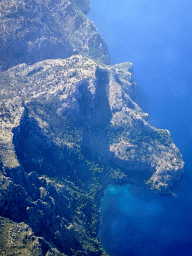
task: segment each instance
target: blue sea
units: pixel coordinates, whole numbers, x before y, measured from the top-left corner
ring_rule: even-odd
[[[144,111],[150,114],[150,124],[158,128],[164,128],[170,130],[174,142],[183,155],[186,171],[180,182],[175,185],[173,190],[177,197],[161,196],[143,188],[130,185],[123,187],[109,187],[101,204],[101,218],[100,239],[105,250],[112,256],[153,256],[192,255],[192,1],[184,0],[91,0],[91,9],[89,16],[108,45],[111,58],[113,64],[128,61],[133,63],[133,76],[138,86],[137,101]]]

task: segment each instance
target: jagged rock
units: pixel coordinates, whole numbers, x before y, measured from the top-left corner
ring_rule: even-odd
[[[39,182],[39,178],[36,172],[34,171],[28,174],[28,179],[30,183],[34,184],[38,184]]]
[[[18,223],[14,222],[9,219],[1,217],[0,218],[0,254],[3,256],[12,255],[17,256],[17,255],[40,256],[44,255],[47,256],[65,256],[65,254],[60,252],[55,248],[53,247],[43,239],[35,236],[32,230],[27,224],[23,223],[24,222]]]
[[[148,186],[162,193],[171,193],[170,188],[182,175],[184,165],[181,154],[172,141],[170,134],[167,130],[156,129],[148,124],[148,117],[134,101],[136,85],[132,79],[131,67],[130,63],[108,66],[77,54],[67,59],[47,60],[32,65],[22,64],[11,68],[0,75],[4,78],[1,89],[4,98],[0,102],[3,115],[0,122],[2,128],[1,139],[1,166],[2,170],[1,183],[1,197],[2,215],[16,221],[24,220],[34,231],[36,235],[44,239],[54,247],[69,255],[104,255],[97,238],[99,230],[99,205],[105,189],[109,184],[124,184],[131,183]]]
[[[148,123],[148,115],[135,103],[136,85],[132,78],[132,63],[125,63],[109,66],[109,57],[107,47],[101,37],[97,32],[93,23],[89,21],[83,13],[87,13],[89,9],[89,0],[45,0],[9,0],[0,2],[0,64],[4,72],[0,72],[0,214],[0,255],[41,255],[96,256],[105,255],[98,240],[99,228],[99,210],[104,191],[111,184],[123,184],[132,183],[149,187],[161,193],[169,194],[171,186],[180,178],[184,170],[184,164],[181,154],[172,141],[169,131],[155,128]]]
[[[80,9],[86,13],[89,9],[89,0],[74,1],[66,0],[50,0],[46,1],[32,0],[9,0],[0,2],[0,53],[0,68],[5,69],[21,63],[27,63],[31,64],[46,59],[66,58],[74,54],[80,53],[87,56],[97,59],[106,63],[109,63],[109,56],[107,46],[99,34],[98,34],[94,25],[80,10]]]
[[[0,211],[2,215],[11,218],[12,220],[16,220],[20,221],[25,218],[26,213],[26,209],[31,203],[30,199],[27,193],[24,188],[20,185],[19,184],[15,184],[8,178],[1,174],[0,179]]]
[[[9,218],[17,222],[23,221],[31,227],[37,236],[45,237],[44,238],[37,238],[40,243],[31,244],[30,247],[32,251],[30,255],[38,252],[46,246],[46,254],[49,249],[48,255],[63,255],[65,254],[49,254],[59,252],[50,249],[58,246],[69,255],[73,255],[70,249],[79,244],[75,237],[75,231],[69,227],[72,220],[72,213],[73,209],[69,209],[68,206],[70,199],[66,197],[66,191],[64,194],[61,189],[48,180],[49,181],[44,182],[46,186],[44,187],[39,187],[40,184],[34,182],[45,178],[39,176],[34,172],[29,175],[29,184],[24,184],[24,188],[15,181],[13,184],[11,177],[7,177],[2,174],[0,176],[0,211],[2,216]],[[6,253],[8,251],[14,251],[11,245],[10,249],[7,243],[1,245],[2,253]],[[54,199],[45,188],[50,188],[50,186],[46,184],[51,184],[51,193],[55,195]],[[34,198],[34,191],[36,191],[39,190],[38,198]],[[19,248],[25,248],[25,246],[21,247],[18,247],[18,252],[12,255],[18,255],[19,251]],[[23,238],[25,231],[21,230]],[[5,236],[5,233],[1,233],[0,236]],[[7,219],[1,218],[2,222]],[[22,222],[18,227],[23,226]],[[31,241],[24,241],[25,244]],[[20,240],[18,236],[15,240]],[[32,176],[36,178],[31,180]],[[26,179],[28,175],[25,173]],[[28,187],[32,186],[32,190]],[[39,255],[46,255],[41,253]],[[49,240],[49,243],[45,242]],[[24,240],[18,242],[20,243]]]
[[[155,129],[147,121],[148,117],[134,101],[136,87],[130,71],[131,63],[109,66],[101,65],[90,59],[78,55],[65,60],[48,60],[29,66],[23,64],[9,69],[5,74],[10,76],[12,85],[8,90],[4,89],[4,95],[17,95],[17,85],[19,80],[26,80],[18,91],[25,104],[25,110],[20,118],[20,125],[13,130],[15,134],[13,140],[19,160],[28,171],[37,169],[39,173],[53,175],[68,169],[68,163],[66,159],[75,148],[80,148],[85,155],[99,159],[105,163],[112,161],[120,167],[127,178],[136,176],[135,181],[143,179],[158,189],[162,185],[167,188],[180,178],[183,172],[183,163],[181,155],[173,143],[170,134],[167,130]],[[55,194],[51,189],[51,183],[48,183],[48,192]],[[12,110],[11,114],[13,119],[19,116]],[[14,148],[11,134],[9,145]],[[33,70],[40,70],[34,74]],[[28,76],[31,71],[32,75]]]

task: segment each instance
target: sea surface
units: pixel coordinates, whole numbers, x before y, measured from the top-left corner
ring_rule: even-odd
[[[91,0],[91,9],[89,16],[96,26],[109,47],[110,54],[113,64],[128,61],[133,63],[134,78],[138,85],[137,100],[142,109],[150,114],[150,124],[158,128],[164,128],[170,130],[174,142],[181,152],[184,158],[186,171],[180,182],[174,186],[173,191],[177,196],[171,197],[158,195],[147,189],[129,185],[125,187],[110,187],[106,192],[101,205],[101,216],[102,224],[100,230],[100,239],[104,248],[110,255],[117,256],[135,255],[142,256],[153,256],[192,255],[192,1],[186,0],[97,0]]]

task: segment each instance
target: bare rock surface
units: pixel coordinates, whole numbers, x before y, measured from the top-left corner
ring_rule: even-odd
[[[60,252],[55,248],[54,248],[43,239],[35,236],[31,228],[26,224],[22,222],[21,223],[17,223],[7,218],[1,217],[0,218],[0,254],[3,256],[11,255],[16,256],[20,255],[31,256],[40,256],[44,255],[49,256],[64,256],[66,255]]]
[[[77,1],[61,0],[49,0],[45,1],[39,0],[8,0],[0,2],[0,68],[5,69],[21,63],[27,63],[31,64],[46,59],[50,59],[65,58],[78,53],[101,61],[106,63],[110,62],[107,46],[97,31],[93,23],[86,17],[82,11],[87,12],[89,9],[89,2],[86,0]],[[79,7],[83,10],[81,11],[78,7]]]
[[[132,63],[109,65],[110,61],[107,46],[96,30],[95,26],[85,15],[89,10],[89,0],[9,0],[0,2],[0,79],[0,255],[31,255],[106,256],[98,239],[100,221],[99,216],[100,203],[106,188],[110,185],[116,185],[135,184],[148,187],[160,193],[167,194],[172,194],[171,189],[175,181],[179,180],[184,171],[184,163],[181,154],[173,142],[168,130],[157,129],[151,126],[148,121],[148,115],[135,103],[136,85],[132,78]]]
[[[4,112],[8,111],[10,117],[4,116],[1,124],[6,133],[1,136],[3,141],[2,158],[3,164],[9,168],[10,163],[16,168],[22,162],[27,166],[38,165],[41,156],[38,152],[40,147],[48,152],[54,147],[63,148],[67,151],[80,150],[89,156],[106,163],[111,161],[120,168],[128,179],[138,175],[138,181],[142,177],[153,186],[162,191],[170,186],[182,176],[184,164],[180,153],[172,141],[170,131],[152,128],[147,121],[148,117],[134,101],[136,86],[132,79],[131,64],[109,66],[101,64],[80,55],[76,55],[67,59],[47,60],[31,65],[21,64],[10,69],[3,74],[10,77],[10,87],[3,88],[3,93],[6,100],[0,101]],[[14,161],[6,163],[7,152],[8,147]],[[15,147],[17,156],[13,155]],[[26,144],[22,147],[21,142]],[[63,160],[63,169],[65,164]]]
[[[19,223],[24,222],[30,227],[36,238],[35,247],[38,251],[35,255],[100,255],[105,255],[98,240],[99,224],[99,207],[105,189],[111,184],[120,185],[131,183],[149,187],[161,193],[171,194],[171,187],[175,181],[179,180],[184,170],[184,164],[181,154],[172,141],[169,131],[154,128],[148,124],[148,117],[134,101],[136,90],[136,85],[132,79],[131,64],[127,63],[119,65],[109,66],[80,55],[76,55],[66,59],[46,60],[32,65],[22,64],[13,67],[1,73],[1,98],[0,102],[1,114],[0,124],[1,128],[0,137],[1,162],[0,191],[0,211],[2,216]],[[39,239],[44,245],[48,254],[40,254],[42,246],[38,243]],[[25,246],[20,246],[18,252],[26,249],[28,254],[35,253]],[[5,243],[3,253],[14,248]],[[54,248],[61,254],[50,252]],[[23,244],[18,236],[16,239],[19,244]]]

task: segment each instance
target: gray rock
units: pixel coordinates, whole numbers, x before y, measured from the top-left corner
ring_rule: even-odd
[[[155,128],[148,123],[148,115],[135,103],[136,85],[132,77],[132,63],[125,63],[109,66],[109,57],[107,47],[102,38],[97,32],[93,23],[89,21],[83,13],[87,13],[89,9],[89,0],[78,1],[60,0],[8,0],[0,2],[0,65],[5,71],[0,73],[0,180],[0,216],[0,250],[0,255],[66,255],[70,256],[79,255],[91,256],[106,255],[98,242],[99,224],[99,207],[105,190],[110,184],[120,185],[130,183],[148,187],[164,194],[171,194],[171,187],[182,175],[184,171],[184,164],[181,154],[174,144],[169,131]]]
[[[2,256],[13,255],[17,256],[18,255],[41,256],[46,255],[50,255],[65,256],[65,255],[49,244],[43,239],[41,238],[37,238],[34,234],[31,228],[26,224],[22,222],[21,223],[17,223],[10,220],[6,218],[0,217],[0,253]]]
[[[30,0],[8,0],[0,2],[0,13],[1,17],[0,24],[0,65],[3,70],[22,63],[34,64],[33,63],[47,59],[66,58],[74,54],[80,53],[89,56],[109,64],[109,56],[107,47],[100,35],[97,32],[95,27],[78,8],[87,13],[89,9],[89,0],[72,1],[66,0],[63,1],[59,0],[55,1],[51,0],[46,1]]]

